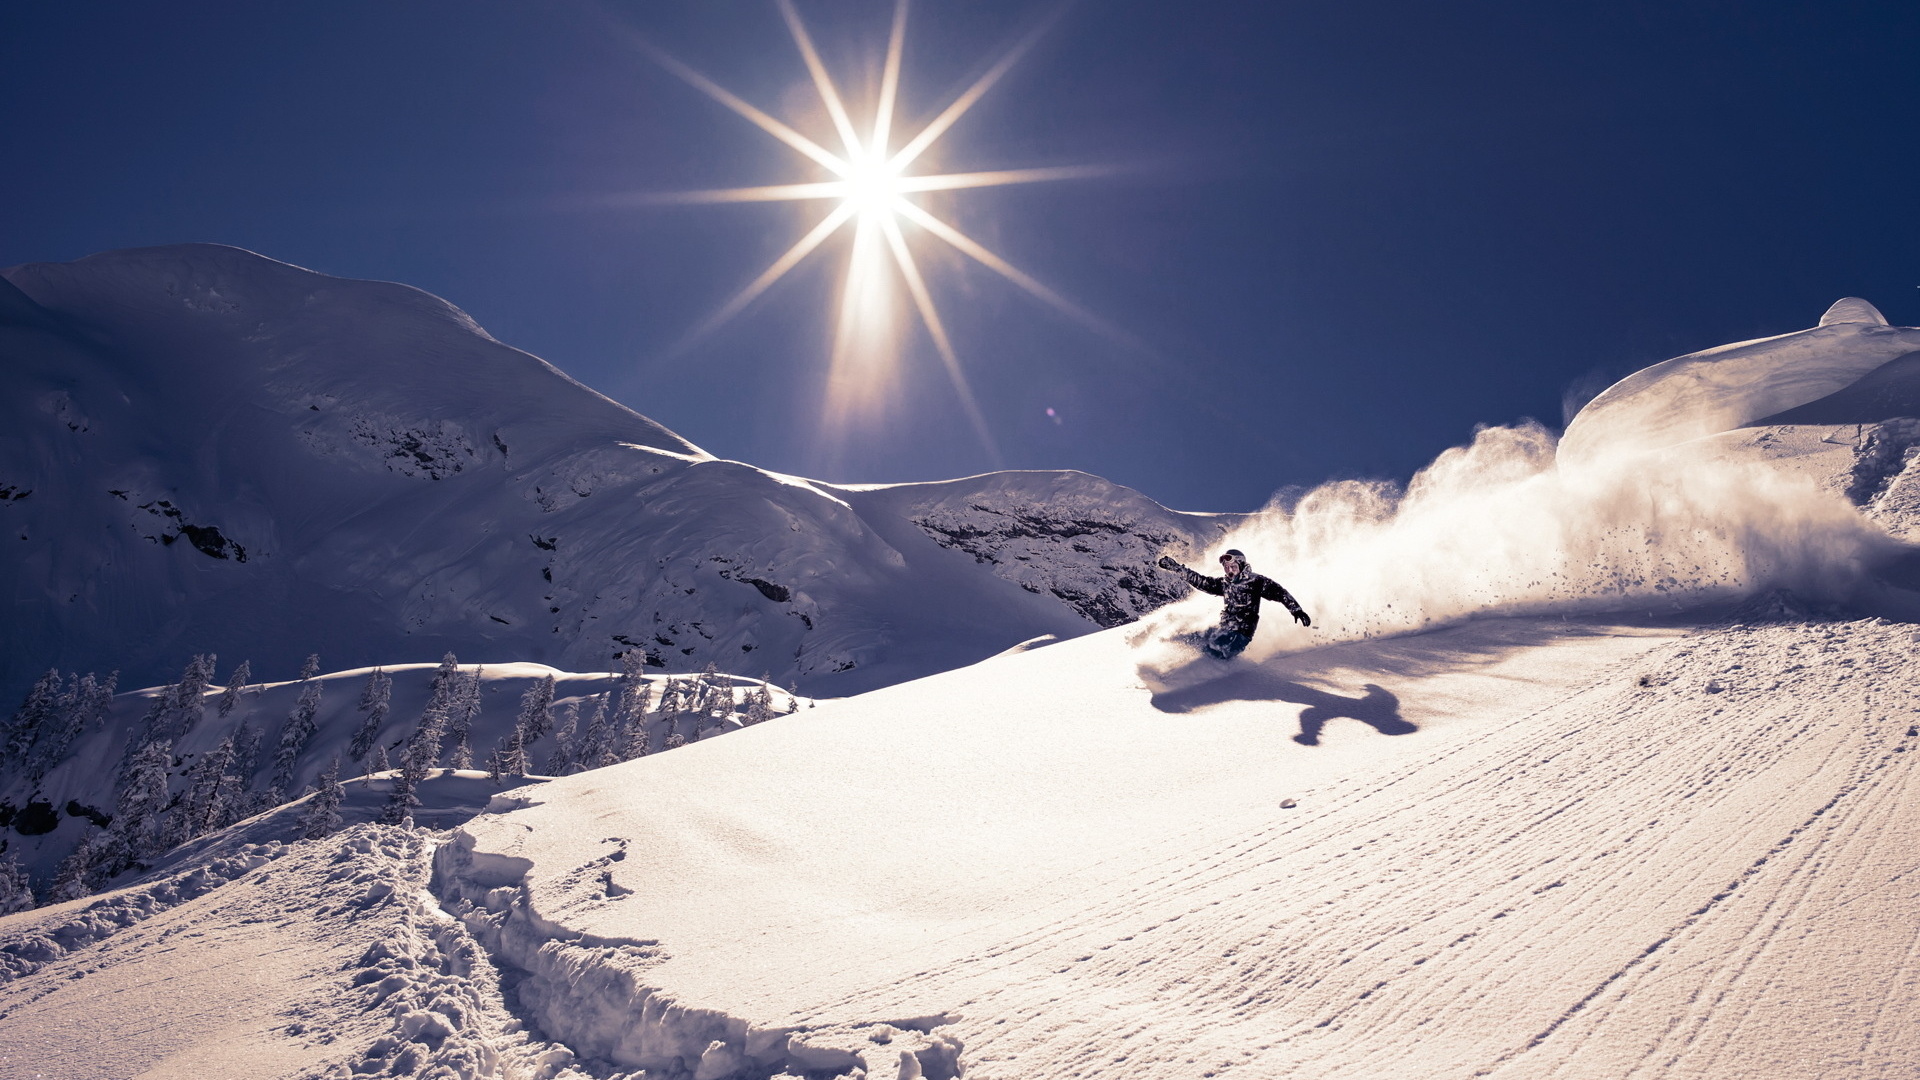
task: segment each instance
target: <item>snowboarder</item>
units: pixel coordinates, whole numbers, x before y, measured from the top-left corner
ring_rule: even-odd
[[[1220,625],[1199,635],[1196,642],[1206,653],[1223,660],[1232,659],[1241,653],[1250,642],[1257,627],[1262,599],[1274,600],[1285,606],[1300,625],[1311,626],[1311,618],[1280,584],[1251,570],[1243,553],[1236,549],[1230,549],[1220,556],[1225,577],[1209,577],[1184,566],[1170,556],[1161,556],[1157,563],[1161,568],[1182,573],[1192,587],[1207,593],[1225,597]]]

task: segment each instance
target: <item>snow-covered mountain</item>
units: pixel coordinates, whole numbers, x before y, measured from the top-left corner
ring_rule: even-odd
[[[103,254],[71,263],[20,265],[0,274],[0,526],[12,552],[0,570],[11,604],[0,686],[13,698],[46,669],[121,670],[122,686],[159,683],[197,652],[250,661],[263,677],[289,679],[307,654],[320,653],[329,669],[435,660],[449,648],[470,659],[548,663],[575,671],[608,670],[630,648],[664,671],[696,671],[709,664],[826,694],[847,694],[972,662],[1036,635],[1072,636],[1135,617],[1177,594],[1147,568],[1163,547],[1205,547],[1225,526],[1223,519],[1174,513],[1129,490],[1081,473],[1001,473],[931,485],[841,489],[717,458],[529,355],[499,343],[447,302],[403,285],[331,278],[226,246],[192,245]]]
[[[0,920],[0,1061],[23,1075],[475,1076],[671,1080],[1146,1078],[1639,1077],[1738,1080],[1912,1076],[1920,1055],[1913,927],[1920,924],[1920,841],[1909,826],[1920,769],[1920,603],[1905,569],[1920,516],[1920,429],[1898,404],[1920,394],[1899,330],[1853,300],[1781,356],[1717,349],[1658,366],[1611,389],[1560,440],[1537,426],[1486,429],[1401,487],[1337,483],[1184,543],[1240,547],[1281,576],[1316,618],[1311,630],[1271,618],[1234,666],[1197,660],[1180,635],[1218,612],[1213,597],[1180,599],[1135,622],[791,712],[721,738],[520,789],[445,831],[362,824],[324,841],[287,843],[284,822],[253,821],[117,891]],[[1170,541],[1137,525],[1123,530],[1074,480],[1031,475],[902,488],[832,490],[895,551],[920,550],[1037,603],[1147,605],[1146,588],[1060,570],[1059,547],[1099,564]],[[152,987],[163,986],[176,1020],[154,1023]]]

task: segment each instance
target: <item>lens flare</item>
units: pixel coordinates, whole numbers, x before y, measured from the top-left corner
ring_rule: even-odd
[[[900,148],[892,148],[909,0],[896,0],[874,116],[861,133],[792,1],[775,0],[840,142],[839,150],[829,150],[642,39],[633,42],[666,69],[834,176],[831,180],[638,196],[637,201],[661,203],[830,202],[833,208],[794,245],[680,341],[678,352],[737,315],[845,226],[853,232],[837,308],[823,414],[829,436],[838,437],[858,421],[884,407],[898,381],[901,348],[907,321],[900,285],[942,363],[963,412],[995,466],[1001,464],[998,448],[911,249],[913,240],[930,235],[1079,322],[1119,341],[1125,336],[913,201],[915,194],[1087,178],[1107,174],[1110,168],[1079,166],[950,173],[916,173],[909,171],[1034,45],[1064,9],[1057,8]]]

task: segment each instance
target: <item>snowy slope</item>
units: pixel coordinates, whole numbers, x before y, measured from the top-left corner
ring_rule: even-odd
[[[1134,680],[1125,631],[1111,631],[851,699],[683,751],[541,785],[528,808],[477,818],[453,834],[428,882],[426,835],[382,832],[293,849],[235,882],[136,920],[117,896],[0,919],[0,952],[92,925],[95,942],[0,987],[0,1026],[11,1054],[48,1075],[311,1075],[333,1064],[409,1076],[465,1059],[475,1075],[822,1076],[1115,1077],[1894,1077],[1920,1057],[1914,1026],[1920,851],[1906,827],[1916,779],[1913,626],[1865,622],[1636,626],[1553,620],[1499,620],[1267,661],[1234,677],[1157,700]],[[142,1003],[157,991],[182,1000],[183,1021],[153,1030]],[[230,1001],[229,967],[252,992]]]
[[[1037,593],[905,521],[965,491],[970,502],[1047,516],[1031,489],[1105,508],[1097,528],[1199,545],[1218,533],[1211,518],[1175,514],[1128,490],[1079,473],[1003,474],[927,489],[856,494],[722,460],[488,335],[447,302],[402,285],[336,279],[221,246],[184,245],[15,267],[0,278],[0,522],[13,554],[0,567],[13,607],[0,663],[0,688],[13,698],[46,668],[122,672],[122,685],[155,684],[200,651],[251,661],[264,676],[288,677],[312,651],[336,667],[433,660],[443,652],[595,671],[635,647],[666,671],[721,669],[802,682],[814,693],[845,694],[971,662],[1038,634],[1082,634],[1140,606],[1111,596],[1080,604],[1132,569],[1100,570],[1105,551],[1074,551],[1071,524],[1052,524],[1059,542]]]
[[[1538,427],[1486,429],[1405,485],[1336,484],[1245,520],[1196,520],[1192,554],[1233,543],[1286,582],[1317,617],[1312,631],[1272,618],[1231,668],[1196,661],[1179,636],[1217,611],[1205,596],[1178,601],[1138,622],[856,695],[669,753],[547,782],[437,835],[369,825],[325,843],[289,845],[216,837],[209,870],[0,920],[0,953],[19,975],[0,986],[0,1043],[24,1075],[432,1075],[672,1078],[1393,1077],[1781,1079],[1913,1076],[1920,1056],[1920,843],[1910,828],[1920,745],[1920,659],[1905,535],[1920,522],[1899,498],[1920,488],[1913,425],[1883,409],[1909,391],[1904,369],[1856,303],[1785,356],[1671,361],[1604,394],[1560,443]],[[1077,566],[1120,565],[1162,538],[1106,525],[1099,506],[1041,476],[1000,475],[949,484],[831,491],[887,545],[952,575],[989,575],[1017,596],[1089,613],[1148,604],[1146,584],[1090,591]],[[151,1030],[150,1001],[176,996],[195,1020]],[[241,969],[260,989],[234,1005],[210,970]]]

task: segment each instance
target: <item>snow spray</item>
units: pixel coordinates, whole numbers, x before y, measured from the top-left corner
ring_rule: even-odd
[[[1871,567],[1904,547],[1816,480],[1753,460],[1712,453],[1697,443],[1648,452],[1620,450],[1573,464],[1556,461],[1556,436],[1532,421],[1513,426],[1480,428],[1469,445],[1448,449],[1402,488],[1386,482],[1341,481],[1324,484],[1288,506],[1276,501],[1221,539],[1208,555],[1207,573],[1220,550],[1246,550],[1254,569],[1284,583],[1315,619],[1312,630],[1297,627],[1281,613],[1264,620],[1246,657],[1255,660],[1325,644],[1430,629],[1481,616],[1679,609],[1778,588],[1821,601],[1845,599]],[[1200,593],[1149,616],[1133,638],[1144,674],[1177,666],[1190,654],[1173,640],[1215,622],[1220,600]]]

